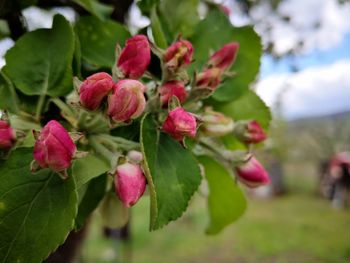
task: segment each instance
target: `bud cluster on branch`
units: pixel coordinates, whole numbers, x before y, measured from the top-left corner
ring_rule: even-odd
[[[155,116],[157,128],[160,132],[168,134],[185,148],[188,140],[193,146],[193,153],[204,153],[222,161],[234,171],[239,181],[249,187],[255,187],[269,183],[268,174],[252,153],[252,146],[265,140],[267,135],[256,120],[234,120],[206,103],[205,99],[218,89],[225,79],[235,77],[235,73],[229,71],[235,61],[240,45],[236,42],[228,43],[211,55],[199,73],[195,70],[191,78],[187,67],[193,62],[194,49],[190,41],[178,39],[165,50],[159,48],[144,35],[137,35],[127,40],[123,49],[117,43],[115,64],[111,71],[112,75],[105,72],[96,72],[82,81],[75,78],[74,83],[76,91],[67,98],[67,104],[55,98],[54,102],[62,109],[62,115],[73,129],[69,132],[57,120],[51,120],[39,131],[33,131],[35,141],[31,169],[33,173],[41,169],[48,168],[56,172],[65,180],[69,175],[68,170],[75,159],[87,155],[77,150],[76,143],[83,149],[102,156],[110,162],[111,167],[109,173],[114,179],[114,191],[125,208],[135,205],[145,191],[147,183],[144,157],[140,150],[140,142],[114,136],[110,132],[139,121],[140,117],[146,114]],[[8,151],[15,143],[15,133],[7,121],[0,120],[0,149]],[[247,151],[241,155],[225,148],[220,138],[225,136],[233,136],[247,146]],[[162,75],[159,80],[148,71],[152,52],[160,58]]]

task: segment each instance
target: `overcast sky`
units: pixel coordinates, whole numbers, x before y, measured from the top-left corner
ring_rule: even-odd
[[[267,55],[262,58],[261,70],[257,85],[257,92],[270,107],[276,103],[277,98],[281,98],[284,117],[295,118],[313,115],[322,115],[341,111],[350,110],[350,2],[340,6],[337,0],[284,0],[277,11],[281,15],[291,17],[288,23],[278,18],[267,4],[263,4],[251,11],[251,16],[256,20],[264,19],[254,27],[262,37],[263,43],[273,41],[275,45],[275,53],[283,55],[296,45],[301,39],[306,43],[300,51],[300,55],[292,59],[288,56],[283,56],[282,60],[276,61]],[[30,8],[24,12],[30,29],[41,27],[50,27],[53,13],[62,12],[70,21],[74,20],[74,14],[71,10],[56,9],[51,13],[41,12],[36,9]],[[249,23],[248,19],[237,12],[237,5],[231,0],[222,1],[231,8],[231,21],[236,25],[243,25]],[[13,45],[13,41],[9,39],[0,40],[0,67],[4,65],[3,54]],[[133,8],[131,23],[134,27],[138,25],[137,21],[143,25],[147,25],[147,20],[141,18],[139,11]],[[266,26],[273,24],[271,34],[265,34]],[[295,73],[291,72],[291,64],[296,65],[299,71]],[[317,30],[313,29],[316,22],[318,26]]]
[[[301,40],[305,42],[300,55],[294,58],[287,56],[277,62],[270,57],[263,57],[260,78],[257,85],[257,92],[270,107],[275,104],[277,99],[281,99],[284,116],[288,118],[296,118],[315,115],[322,115],[350,110],[350,3],[339,5],[337,0],[286,0],[280,6],[278,10],[281,14],[291,17],[288,23],[279,21],[270,11],[266,5],[262,5],[259,9],[253,11],[256,17],[262,16],[275,22],[270,36],[275,44],[275,53],[284,54]],[[297,67],[298,72],[292,74],[291,69],[292,64]],[[255,30],[260,31],[264,40],[263,28],[257,26]],[[316,21],[319,26],[315,31],[314,27]]]

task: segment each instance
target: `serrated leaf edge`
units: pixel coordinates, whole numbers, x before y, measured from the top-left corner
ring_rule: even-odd
[[[150,222],[149,229],[150,231],[155,230],[154,227],[156,223],[156,220],[158,216],[157,201],[157,196],[155,190],[155,188],[151,174],[146,158],[145,150],[143,140],[143,127],[144,121],[148,116],[150,114],[145,114],[141,120],[140,131],[140,139],[141,151],[144,157],[143,164],[143,166],[146,178],[149,186],[150,196]]]

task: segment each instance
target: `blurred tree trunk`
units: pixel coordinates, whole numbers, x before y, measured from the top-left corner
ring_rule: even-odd
[[[270,176],[272,189],[272,194],[275,195],[281,195],[285,194],[286,190],[284,179],[284,176],[282,164],[278,159],[272,159],[267,166],[267,170]]]
[[[88,224],[84,224],[86,225],[80,230],[76,232],[75,231],[71,231],[66,240],[63,244],[44,261],[44,263],[69,263],[74,262],[74,261],[77,257],[79,252],[87,233],[88,228]]]

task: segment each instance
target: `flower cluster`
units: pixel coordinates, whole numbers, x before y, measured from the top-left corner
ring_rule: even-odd
[[[147,72],[151,57],[151,44],[145,35],[136,35],[126,41],[124,48],[119,51],[113,71],[113,76],[105,72],[98,72],[88,77],[77,86],[80,108],[92,114],[101,113],[112,127],[128,125],[146,112],[158,115],[159,127],[162,132],[166,133],[185,147],[185,139],[194,140],[200,147],[202,138],[212,139],[232,134],[244,144],[249,145],[260,143],[266,139],[266,134],[258,122],[254,120],[248,121],[236,121],[211,107],[201,107],[201,100],[211,94],[230,73],[229,70],[236,58],[239,46],[236,42],[228,43],[210,57],[200,73],[194,75],[192,82],[188,78],[187,67],[192,63],[194,50],[190,41],[180,39],[158,54],[161,62],[163,75],[162,80],[152,87],[146,86],[140,79],[151,74]],[[64,178],[68,176],[66,171],[71,165],[73,160],[77,155],[77,148],[69,133],[59,122],[52,120],[45,125],[41,132],[34,132],[35,139],[33,171],[44,168],[48,168],[58,173]],[[146,186],[146,180],[143,168],[143,157],[141,152],[130,149],[126,151],[119,145],[122,150],[115,159],[111,172],[114,178],[115,192],[126,208],[135,204],[144,193]],[[250,151],[244,158],[232,161],[232,166],[241,182],[249,187],[255,187],[269,182],[268,174]],[[0,148],[10,148],[14,139],[12,129],[6,122],[0,122]]]

